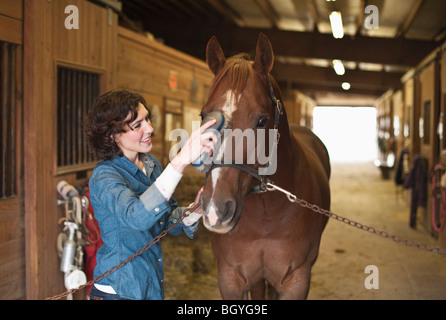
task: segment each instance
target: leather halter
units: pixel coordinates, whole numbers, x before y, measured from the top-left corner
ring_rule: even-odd
[[[267,191],[266,187],[268,183],[274,183],[268,177],[267,175],[260,175],[257,169],[254,168],[245,164],[236,163],[233,159],[230,163],[213,163],[209,169],[206,173],[206,181],[210,172],[214,169],[220,167],[232,167],[243,171],[249,174],[257,179],[261,181],[261,183],[251,188],[248,194],[261,193]],[[274,110],[274,128],[277,132],[278,138],[277,136],[276,149],[280,139],[280,135],[278,131],[279,121],[280,123],[280,117],[283,113],[283,106],[280,100],[276,98],[270,78],[268,77],[269,84],[270,98],[271,98]],[[271,153],[270,158],[267,164],[269,166],[271,159]]]

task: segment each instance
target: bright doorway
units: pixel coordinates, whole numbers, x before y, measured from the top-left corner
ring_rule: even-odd
[[[330,159],[332,163],[373,162],[377,157],[376,113],[375,107],[316,107],[313,112],[313,131],[325,143],[330,155]]]

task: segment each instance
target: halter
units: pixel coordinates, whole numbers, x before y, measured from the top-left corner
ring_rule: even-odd
[[[257,179],[261,181],[261,183],[251,188],[248,194],[261,193],[267,191],[267,185],[273,183],[268,177],[267,175],[262,175],[258,174],[258,170],[245,164],[236,163],[233,159],[230,163],[213,163],[209,169],[206,173],[206,181],[210,172],[214,169],[220,167],[231,167],[236,168],[249,174]],[[274,110],[274,130],[277,130],[277,141],[274,147],[278,148],[277,147],[280,139],[280,135],[278,131],[279,121],[280,123],[280,117],[283,113],[283,106],[280,100],[276,98],[270,78],[268,76],[269,85],[270,97],[272,101]],[[270,158],[267,164],[269,166],[273,152],[273,150],[270,155]]]

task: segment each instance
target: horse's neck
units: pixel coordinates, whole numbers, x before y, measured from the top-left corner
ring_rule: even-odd
[[[295,157],[293,143],[293,139],[292,134],[290,131],[286,117],[280,121],[284,121],[284,125],[279,126],[280,129],[279,132],[280,137],[278,142],[277,161],[277,173],[274,179],[283,184],[286,185],[290,184],[292,179],[295,168]]]

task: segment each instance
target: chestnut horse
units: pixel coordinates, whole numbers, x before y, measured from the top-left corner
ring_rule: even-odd
[[[266,291],[281,299],[305,299],[308,295],[311,269],[318,255],[321,236],[327,222],[327,217],[291,203],[285,195],[277,191],[265,191],[264,183],[259,185],[260,176],[254,173],[266,165],[256,162],[244,165],[233,164],[204,166],[201,171],[208,171],[204,191],[201,198],[204,224],[211,232],[211,243],[217,260],[219,287],[223,299],[248,299],[250,291],[251,299],[264,299]],[[281,94],[276,83],[269,74],[273,66],[274,54],[269,40],[264,34],[260,34],[257,43],[255,60],[251,62],[245,53],[226,59],[217,39],[213,36],[207,44],[206,55],[208,66],[215,76],[211,86],[208,100],[201,112],[202,119],[211,111],[220,110],[225,116],[225,128],[255,131],[257,137],[266,141],[258,141],[268,146],[270,157],[274,151],[267,134],[259,135],[258,131],[278,128],[276,158],[271,157],[268,165],[275,171],[266,177],[276,185],[309,202],[330,210],[330,193],[329,186],[330,166],[328,153],[322,142],[308,129],[296,126],[291,133],[286,113],[281,103]],[[224,136],[219,149],[214,152],[215,157],[225,149]],[[232,145],[240,146],[240,142]],[[274,167],[272,161],[277,161]]]

